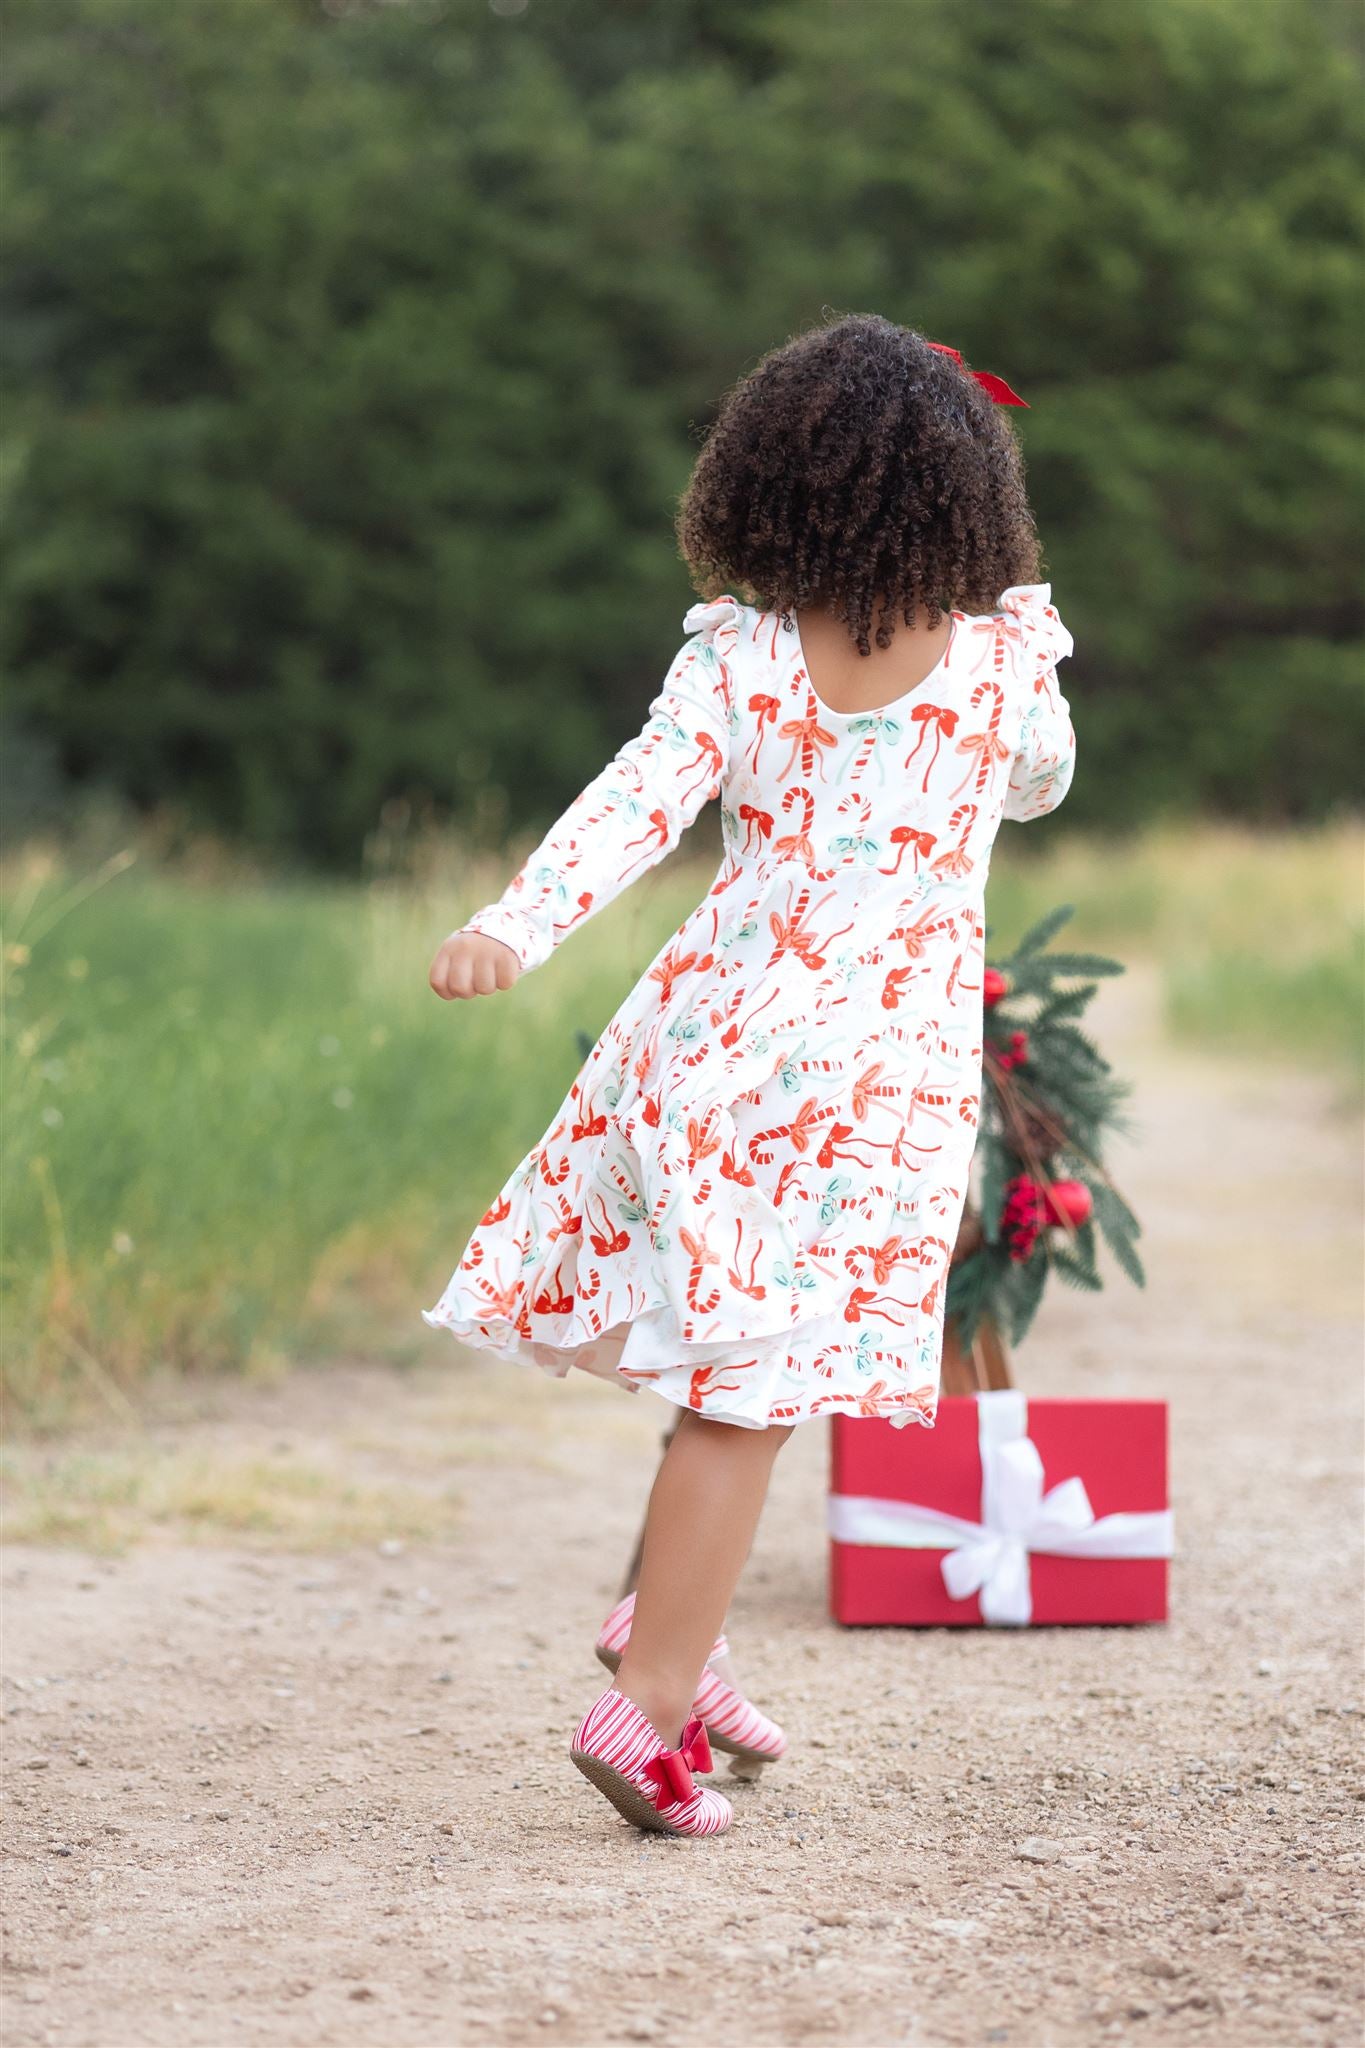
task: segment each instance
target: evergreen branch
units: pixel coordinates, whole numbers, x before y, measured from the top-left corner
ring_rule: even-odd
[[[1105,1240],[1116,1262],[1130,1280],[1139,1288],[1145,1288],[1146,1278],[1144,1265],[1130,1238],[1105,1232]]]
[[[1022,1341],[1033,1321],[1041,1301],[1050,1261],[1041,1250],[1021,1264],[1016,1264],[1013,1269],[1010,1308],[1011,1341],[1016,1344]]]
[[[1051,1263],[1066,1284],[1078,1289],[1094,1292],[1103,1290],[1103,1281],[1097,1270],[1075,1258],[1066,1249],[1060,1249],[1053,1253]]]
[[[1018,961],[1041,950],[1074,914],[1074,905],[1062,905],[1048,913],[1027,931],[1016,947],[1012,959]]]
[[[1142,1226],[1133,1211],[1110,1183],[1105,1182],[1092,1191],[1095,1202],[1095,1216],[1101,1230],[1107,1239],[1116,1234],[1130,1240],[1141,1235]]]
[[[1073,979],[1078,977],[1099,978],[1122,975],[1127,971],[1123,963],[1106,956],[1081,952],[1057,952],[1044,955],[1045,963],[1055,977]]]

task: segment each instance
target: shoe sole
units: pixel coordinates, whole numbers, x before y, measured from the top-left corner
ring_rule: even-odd
[[[592,1754],[571,1749],[570,1758],[579,1770],[631,1824],[643,1830],[681,1837],[690,1837],[690,1832],[670,1824],[653,1804],[645,1798],[629,1779]],[[726,1830],[717,1829],[709,1832],[717,1834]]]
[[[769,1753],[754,1750],[718,1733],[708,1726],[707,1733],[711,1748],[749,1764],[759,1766],[768,1765],[780,1760]],[[599,1645],[595,1647],[598,1660],[614,1675],[619,1668],[621,1660],[620,1654],[609,1648]]]

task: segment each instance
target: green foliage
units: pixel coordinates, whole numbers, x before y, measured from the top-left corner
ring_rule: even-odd
[[[3,940],[3,1299],[6,1385],[19,1413],[51,1415],[79,1380],[113,1403],[148,1370],[270,1369],[288,1357],[449,1344],[417,1323],[416,1306],[434,1300],[482,1207],[525,1148],[537,1140],[611,1011],[711,881],[710,870],[675,860],[638,882],[539,971],[494,1003],[440,1005],[425,986],[425,967],[437,939],[494,889],[495,872],[446,855],[418,885],[262,885],[248,875],[208,882],[136,865],[7,877]],[[1347,1051],[1296,963],[1302,943],[1341,994],[1340,1024],[1358,1031],[1359,977],[1341,944],[1361,865],[1358,836],[1234,835],[1207,828],[1176,841],[1166,832],[1114,851],[1059,838],[1036,868],[992,870],[991,914],[1018,931],[1061,886],[1083,885],[1086,939],[1147,952],[1154,934],[1162,972],[1185,1001],[1191,949],[1212,978],[1182,1026],[1221,1047],[1229,1021],[1213,992],[1235,998],[1235,1042],[1271,1047],[1281,1068],[1309,1061],[1317,1083]],[[1121,1268],[1140,1230],[1120,1196],[1092,1174],[1096,1232]],[[999,1142],[982,1142],[979,1203],[994,1242],[1010,1161]],[[949,1294],[956,1314],[986,1305],[1000,1266],[982,1258],[953,1269]],[[1160,1021],[1150,954],[1127,994],[1149,1058]],[[1259,972],[1229,985],[1216,978],[1220,962],[1250,957],[1255,942]]]
[[[1119,1126],[1128,1085],[1116,1079],[1096,1044],[1069,1019],[1082,1015],[1097,990],[1097,978],[1124,973],[1123,964],[1099,954],[1045,950],[1073,914],[1073,906],[1062,904],[1032,924],[1011,955],[993,964],[1006,977],[1006,993],[986,1009],[987,1049],[1005,1050],[1014,1031],[1026,1034],[1027,1051],[1023,1066],[1000,1074],[988,1059],[983,1072],[981,1119],[975,1158],[978,1214],[985,1242],[950,1268],[946,1308],[967,1350],[984,1315],[1018,1344],[1031,1326],[1051,1272],[1072,1287],[1098,1292],[1103,1285],[1096,1258],[1098,1230],[1123,1273],[1139,1287],[1146,1283],[1136,1244],[1141,1225],[1105,1175],[1101,1155],[1106,1132]],[[1062,1180],[1078,1180],[1090,1190],[1093,1217],[1077,1225],[1042,1229],[1025,1257],[1014,1256],[1002,1229],[1002,1210],[1011,1185],[1022,1176],[1043,1187]]]
[[[9,394],[0,476],[11,532],[0,591],[0,646],[13,718],[63,777],[104,784],[308,858],[350,862],[389,798],[429,800],[478,833],[548,818],[637,722],[676,642],[687,593],[668,527],[696,424],[740,367],[832,304],[913,321],[1008,375],[1033,403],[1020,420],[1057,597],[1078,641],[1070,679],[1084,759],[1067,818],[1111,822],[1202,801],[1258,817],[1313,816],[1354,795],[1365,713],[1350,644],[1358,629],[1358,81],[1345,9],[1286,0],[1014,1],[786,0],[739,10],[700,0],[620,11],[573,0],[524,10],[260,0],[15,0],[8,43],[5,345]]]
[[[56,1390],[83,1376],[114,1402],[148,1370],[252,1366],[366,1341],[410,1352],[424,1333],[417,1310],[435,1300],[483,1206],[548,1122],[580,1064],[574,1026],[596,1035],[644,962],[626,905],[604,913],[598,946],[570,950],[551,977],[533,976],[494,1003],[440,1004],[425,985],[425,961],[468,902],[453,885],[423,897],[395,887],[241,882],[210,889],[115,864],[84,880],[58,875],[14,888],[5,906],[3,1264],[6,1388],[25,1414],[42,1414]]]

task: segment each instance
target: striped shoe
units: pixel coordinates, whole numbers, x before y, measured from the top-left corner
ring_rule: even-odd
[[[695,1718],[688,1720],[677,1749],[668,1751],[648,1717],[634,1702],[613,1688],[603,1693],[582,1720],[569,1747],[572,1761],[630,1823],[645,1830],[683,1836],[716,1835],[729,1827],[734,1813],[729,1801],[717,1792],[697,1785],[692,1772],[712,1767],[705,1727]]]
[[[709,1668],[711,1663],[728,1654],[728,1643],[723,1633],[715,1642],[694,1703],[694,1712],[704,1723],[712,1746],[747,1763],[760,1764],[778,1760],[788,1747],[782,1729]],[[616,1672],[631,1631],[636,1596],[631,1592],[615,1606],[600,1629],[596,1644],[596,1655],[609,1670]]]

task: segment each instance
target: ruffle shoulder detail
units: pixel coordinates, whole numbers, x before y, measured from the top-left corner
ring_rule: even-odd
[[[743,609],[739,601],[727,594],[715,600],[699,602],[691,606],[685,614],[683,622],[684,632],[688,635],[704,634],[708,640],[713,640],[716,634],[725,628],[738,629]]]
[[[1050,582],[1009,587],[1001,596],[997,614],[1010,621],[1019,635],[1023,647],[1039,670],[1053,667],[1073,651],[1073,639],[1052,603]]]

